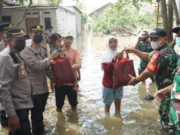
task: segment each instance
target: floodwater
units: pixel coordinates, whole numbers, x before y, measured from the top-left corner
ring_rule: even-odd
[[[62,115],[56,112],[55,103],[55,99],[54,94],[50,94],[46,108],[46,111],[44,112],[45,120],[44,120],[46,135],[165,135],[167,134],[163,131],[159,122],[159,118],[158,111],[159,103],[155,101],[148,101],[144,100],[144,97],[149,94],[154,95],[156,88],[154,83],[151,83],[151,79],[147,79],[145,83],[141,83],[136,86],[130,86],[124,87],[124,96],[122,100],[121,112],[118,114],[114,113],[116,112],[113,104],[109,115],[104,113],[104,106],[102,102],[102,88],[101,81],[103,72],[101,70],[100,62],[101,56],[105,49],[105,42],[107,37],[94,37],[90,35],[86,37],[79,37],[75,42],[75,46],[81,51],[82,59],[81,80],[79,84],[82,90],[83,91],[79,93],[78,98],[79,102],[77,112],[71,112],[67,99],[64,106]],[[118,49],[121,50],[125,47],[129,47],[135,45],[137,37],[118,37],[119,45]],[[130,55],[130,58],[134,60],[136,72],[139,64],[139,59],[134,55]],[[0,130],[0,135],[7,135],[7,130],[2,128]]]

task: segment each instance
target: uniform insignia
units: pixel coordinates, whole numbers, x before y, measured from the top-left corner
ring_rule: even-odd
[[[20,33],[24,33],[24,31],[22,30],[20,30]]]
[[[157,60],[160,53],[159,52],[155,52],[151,59],[146,68],[151,72],[153,73],[157,73],[159,69],[158,67]]]
[[[41,28],[38,24],[37,29],[41,29]]]
[[[24,69],[24,65],[21,65],[21,69]]]
[[[9,27],[12,28],[14,26],[11,24],[9,24]]]
[[[26,75],[25,74],[24,70],[22,70],[21,73],[22,76]]]

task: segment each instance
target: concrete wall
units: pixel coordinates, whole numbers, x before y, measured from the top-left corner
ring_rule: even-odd
[[[46,17],[51,18],[51,24],[54,28],[53,31],[62,34],[66,32],[70,32],[75,36],[73,37],[77,37],[76,34],[76,17],[74,13],[62,7],[56,7],[58,8],[44,9],[30,9],[28,12],[28,13],[25,18],[20,25],[19,28],[23,28],[26,32],[26,18],[41,18],[39,19],[40,23],[39,24],[43,25],[45,31],[45,19]],[[24,13],[24,9],[14,8],[7,8],[9,9],[4,9],[3,14],[5,16],[11,16],[12,22],[14,25],[18,23],[18,22],[22,17]],[[49,12],[49,14],[45,14],[45,12]],[[39,13],[37,14],[32,14],[34,13]]]
[[[57,30],[58,32],[63,35],[63,34],[67,32],[71,32],[75,38],[77,37],[76,30],[76,17],[74,13],[72,12],[70,12],[64,8],[60,7],[56,10],[56,14]]]
[[[76,25],[77,33],[76,31],[77,35],[77,36],[81,34],[82,30],[81,19],[81,13],[78,11],[73,7],[67,7],[67,8],[75,13],[76,17]]]

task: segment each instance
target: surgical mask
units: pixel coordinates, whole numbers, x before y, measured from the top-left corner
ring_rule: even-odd
[[[38,44],[42,42],[43,40],[43,36],[41,35],[35,35],[33,39],[34,42]]]
[[[25,40],[16,40],[16,43],[14,47],[16,50],[21,51],[25,48],[26,44]]]
[[[151,46],[153,50],[157,50],[160,46],[160,43],[158,42],[151,41]]]
[[[176,44],[179,48],[180,46],[180,37],[176,37]]]

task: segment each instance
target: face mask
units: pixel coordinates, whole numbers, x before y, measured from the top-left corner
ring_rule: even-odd
[[[25,47],[26,45],[25,40],[16,40],[16,43],[14,48],[19,51],[22,51]]]
[[[160,43],[158,42],[156,42],[152,41],[151,44],[152,49],[155,50],[156,50],[160,47]]]
[[[180,46],[180,37],[176,37],[176,44],[179,48]]]
[[[38,44],[42,42],[43,40],[43,36],[41,35],[35,35],[33,39],[34,42]]]

